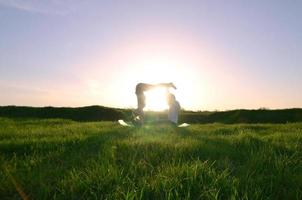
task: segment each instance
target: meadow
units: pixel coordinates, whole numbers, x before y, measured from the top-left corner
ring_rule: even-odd
[[[153,125],[147,125],[143,127],[123,127],[114,122],[77,122],[65,119],[18,119],[0,118],[0,199],[174,199],[302,199],[302,123],[274,124],[194,124],[185,128],[177,128],[167,124]]]

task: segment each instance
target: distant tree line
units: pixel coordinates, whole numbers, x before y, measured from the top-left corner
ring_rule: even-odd
[[[14,106],[0,106],[0,117],[15,118],[36,118],[40,119],[53,118],[57,118],[68,119],[76,121],[114,121],[121,119],[130,120],[132,116],[132,112],[131,109],[122,109],[99,106],[75,107],[76,108],[68,107],[36,107]],[[302,122],[302,108],[294,108],[292,109],[287,109],[271,110],[267,109],[247,110],[242,109],[238,110],[222,111],[201,111],[195,112],[182,110],[180,114],[180,122],[195,123],[237,123],[279,123],[298,122]],[[164,112],[147,112],[146,115],[147,120],[157,120],[163,118],[167,114]]]

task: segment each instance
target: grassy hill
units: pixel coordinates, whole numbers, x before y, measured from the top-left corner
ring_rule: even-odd
[[[69,119],[77,121],[115,121],[119,119],[131,119],[131,110],[127,109],[119,109],[100,106],[91,106],[74,108],[66,107],[31,107],[9,106],[0,106],[0,117],[19,118],[36,118],[40,119],[53,118]],[[180,114],[180,122],[197,123],[213,123],[217,122],[222,123],[279,123],[298,122],[302,122],[302,109],[297,108],[295,109],[267,110],[262,109],[256,110],[235,110],[219,112],[200,112],[182,111]],[[167,113],[161,112],[147,112],[146,116],[147,120],[152,120],[165,117]]]
[[[0,199],[41,199],[256,199],[302,199],[302,123],[284,124],[202,124],[197,124],[184,128],[178,128],[163,124],[156,126],[145,126],[140,128],[122,127],[115,122],[76,122],[71,120],[55,119],[17,120],[0,117]]]

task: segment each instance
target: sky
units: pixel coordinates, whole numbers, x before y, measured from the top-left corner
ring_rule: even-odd
[[[135,85],[140,82],[152,83],[172,82],[178,87],[173,92],[183,108],[191,110],[219,110],[268,108],[272,109],[302,107],[302,1],[298,0],[227,0],[68,0],[0,0],[0,105],[51,106],[77,106],[100,105],[123,108],[132,108],[136,107]],[[163,101],[162,97],[151,96],[148,99]]]

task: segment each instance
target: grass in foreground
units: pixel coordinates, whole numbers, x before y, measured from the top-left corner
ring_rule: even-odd
[[[168,125],[150,126],[139,128],[122,127],[113,122],[80,123],[66,120],[13,120],[2,118],[0,122],[0,199],[20,199],[20,195],[32,199],[302,199],[302,123],[278,125],[225,125],[221,124],[193,125],[184,129],[172,127]]]

